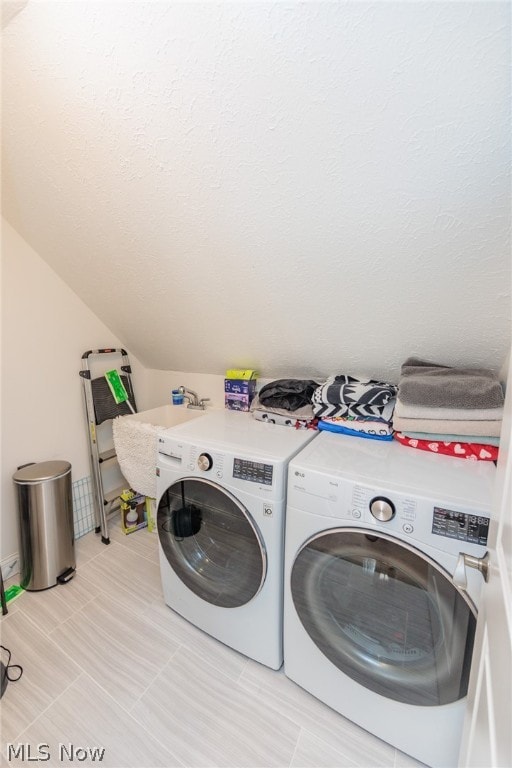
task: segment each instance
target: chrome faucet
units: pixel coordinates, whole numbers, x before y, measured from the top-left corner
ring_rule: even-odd
[[[179,393],[183,395],[184,399],[188,400],[187,408],[200,410],[204,410],[206,408],[206,404],[211,398],[205,398],[199,399],[197,393],[182,386],[178,388]]]

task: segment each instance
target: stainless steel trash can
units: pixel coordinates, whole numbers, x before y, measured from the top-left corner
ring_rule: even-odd
[[[71,467],[70,462],[56,460],[44,462],[27,464],[19,468],[13,477],[18,493],[20,540],[21,551],[20,556],[21,576],[20,583],[23,588],[29,591],[40,591],[70,580],[74,574],[76,566],[74,540],[71,481]]]

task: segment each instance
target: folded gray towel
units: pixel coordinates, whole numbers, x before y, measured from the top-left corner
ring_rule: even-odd
[[[474,409],[501,408],[505,402],[502,386],[495,374],[491,370],[480,368],[460,368],[445,366],[411,357],[405,361],[401,368],[401,377],[399,383],[399,400],[406,405],[428,407]]]

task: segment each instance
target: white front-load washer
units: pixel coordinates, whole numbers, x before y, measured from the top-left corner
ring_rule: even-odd
[[[460,552],[481,559],[486,551],[490,505],[495,473],[495,465],[429,454],[391,442],[382,442],[324,432],[289,463],[286,525],[284,643],[284,671],[288,677],[350,720],[404,752],[430,766],[457,766],[482,574],[464,566]]]
[[[289,460],[318,433],[310,430],[300,430],[259,422],[248,413],[220,410],[207,413],[196,419],[164,431],[158,437],[157,480],[157,520],[161,574],[166,604],[200,629],[247,656],[277,670],[283,661],[282,638],[284,534],[287,469]]]

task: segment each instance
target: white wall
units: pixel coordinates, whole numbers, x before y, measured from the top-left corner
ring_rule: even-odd
[[[3,162],[3,205],[6,218],[148,368],[222,375],[225,365],[257,368],[267,377],[365,371],[396,380],[404,358],[413,353],[447,364],[486,365],[499,371],[510,344],[510,2],[466,1],[221,2],[33,0],[7,25],[2,40]]]
[[[57,459],[67,460],[71,463],[73,481],[90,475],[82,385],[79,375],[82,353],[89,349],[122,346],[120,342],[7,222],[2,221],[2,306],[1,433],[2,474],[1,503],[1,560],[18,551],[17,524],[17,503],[12,476],[20,464]],[[145,373],[137,360],[130,357],[139,390],[144,388]]]
[[[1,324],[2,344],[0,389],[1,393],[1,453],[2,463],[0,561],[8,560],[18,552],[17,501],[12,476],[20,464],[63,458],[71,462],[73,481],[90,475],[89,457],[81,376],[81,354],[89,349],[125,346],[85,305],[8,223],[2,220],[1,299]],[[214,407],[223,407],[223,377],[151,370],[146,370],[129,351],[133,372],[133,382],[139,411],[170,402],[170,390],[182,384],[198,392],[201,397],[210,397]]]

